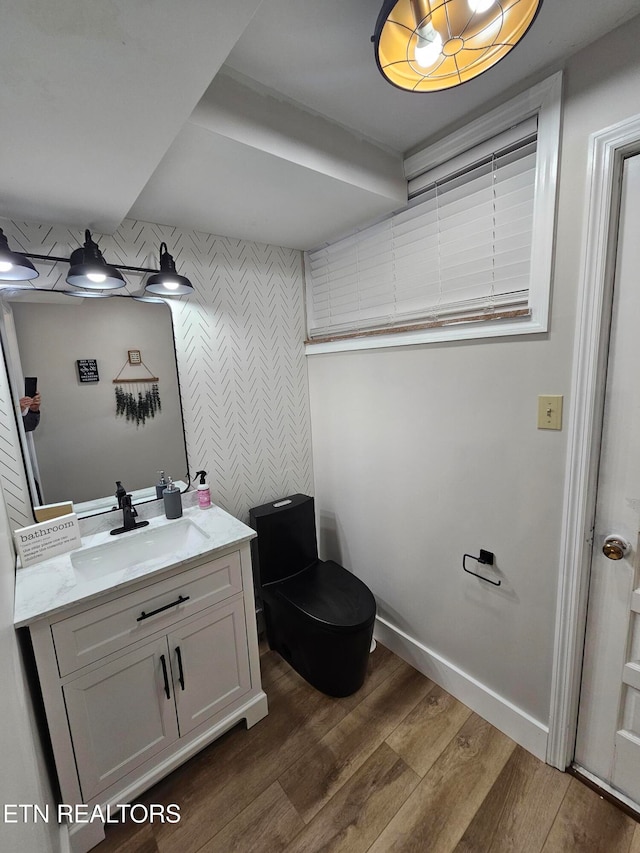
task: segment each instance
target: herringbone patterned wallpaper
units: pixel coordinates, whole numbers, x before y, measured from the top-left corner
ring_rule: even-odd
[[[250,507],[296,491],[310,493],[313,487],[307,378],[303,342],[305,335],[302,260],[298,251],[129,220],[112,236],[93,235],[108,263],[157,268],[160,242],[165,241],[179,271],[191,279],[196,294],[171,300],[190,470],[207,469],[214,502],[245,521]],[[84,240],[84,230],[0,220],[12,250],[68,257]],[[40,274],[33,286],[64,290],[68,264],[36,264]],[[125,273],[128,293],[137,293],[143,288],[143,274]]]

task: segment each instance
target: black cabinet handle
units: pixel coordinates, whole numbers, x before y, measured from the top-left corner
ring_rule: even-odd
[[[189,596],[184,597],[181,595],[179,595],[178,599],[153,611],[146,613],[143,611],[136,621],[139,622],[158,614],[166,610],[179,605],[184,602],[189,600]]]
[[[179,677],[178,679],[182,690],[184,691],[185,687],[182,660],[180,647],[178,646],[175,650],[178,665],[179,673]]]
[[[168,675],[165,656],[161,654],[160,659],[163,671],[164,685],[165,694],[167,699],[170,699],[170,693]]]

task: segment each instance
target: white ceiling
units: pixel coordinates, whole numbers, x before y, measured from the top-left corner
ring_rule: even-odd
[[[0,216],[112,231],[127,217],[298,248],[313,247],[400,206],[407,194],[402,175],[402,155],[518,91],[527,82],[561,66],[563,59],[640,12],[640,0],[546,0],[528,36],[504,61],[474,81],[444,93],[412,94],[393,88],[378,73],[370,40],[382,0],[163,0],[91,2],[84,0],[5,0],[0,38],[0,109],[4,120],[0,137]]]

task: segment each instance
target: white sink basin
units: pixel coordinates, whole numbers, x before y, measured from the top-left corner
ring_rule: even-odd
[[[83,580],[91,580],[108,574],[162,558],[164,555],[189,552],[195,547],[204,545],[209,537],[200,527],[190,520],[182,518],[165,525],[154,527],[153,522],[150,526],[114,537],[115,541],[76,551],[71,554],[71,562],[77,576]]]

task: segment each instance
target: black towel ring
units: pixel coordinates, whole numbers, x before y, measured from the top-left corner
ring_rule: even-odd
[[[492,585],[497,586],[501,586],[501,580],[495,581],[469,569],[466,565],[467,558],[474,560],[482,565],[494,565],[494,553],[481,549],[478,557],[468,554],[464,554],[463,559],[463,570],[468,573]]]

